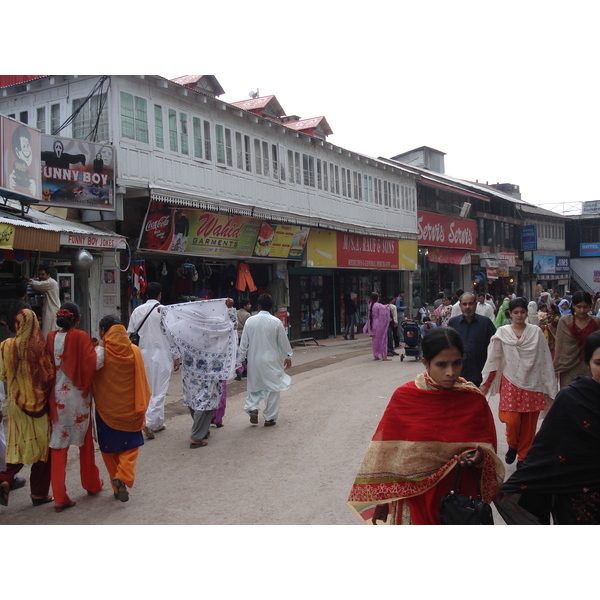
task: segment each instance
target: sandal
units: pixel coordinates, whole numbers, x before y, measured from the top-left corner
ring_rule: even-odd
[[[129,499],[129,494],[125,485],[119,478],[113,478],[112,482],[113,487],[117,489],[114,497],[122,502],[127,502]]]
[[[250,418],[250,423],[253,424],[258,424],[258,410],[253,410],[249,412]]]
[[[33,506],[39,506],[53,501],[53,497],[49,496],[47,496],[43,498],[31,498],[31,499]]]
[[[0,486],[0,505],[4,506],[8,506],[8,501],[10,490],[10,485],[7,481],[1,483]]]
[[[269,421],[265,421],[264,426],[267,427],[275,426],[276,425],[276,421],[275,420],[271,420]]]
[[[68,508],[74,507],[77,503],[74,501],[68,501],[68,502],[61,504],[56,504],[54,508],[55,512],[59,513]]]
[[[205,441],[202,441],[198,443],[192,442],[190,442],[190,448],[192,449],[206,446],[209,444]]]

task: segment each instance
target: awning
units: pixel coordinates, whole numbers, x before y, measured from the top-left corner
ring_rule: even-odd
[[[427,257],[430,262],[446,264],[466,265],[471,263],[471,252],[467,250],[435,247],[428,247]]]

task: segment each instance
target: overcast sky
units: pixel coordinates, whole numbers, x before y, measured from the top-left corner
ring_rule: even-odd
[[[561,211],[577,202],[600,199],[598,103],[597,27],[599,10],[592,1],[567,3],[511,0],[500,3],[439,1],[350,4],[320,2],[251,4],[235,0],[212,7],[171,0],[167,17],[140,17],[138,5],[128,6],[110,1],[101,6],[119,6],[119,22],[107,19],[109,31],[116,35],[109,44],[104,37],[96,52],[90,35],[103,28],[85,28],[86,44],[62,39],[63,52],[38,55],[26,63],[35,72],[91,72],[109,74],[130,72],[159,74],[170,78],[186,74],[210,73],[216,76],[227,93],[220,99],[230,102],[247,99],[249,91],[258,89],[261,95],[275,94],[286,112],[305,118],[324,115],[335,133],[328,140],[337,145],[367,155],[388,157],[424,145],[444,151],[447,175],[488,183],[506,182],[519,185],[524,200]]]

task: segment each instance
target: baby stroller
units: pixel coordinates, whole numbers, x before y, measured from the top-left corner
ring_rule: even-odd
[[[421,357],[420,342],[421,336],[419,326],[414,320],[405,319],[402,324],[402,330],[405,344],[404,353],[400,356],[402,362],[405,356],[414,356],[417,361]]]

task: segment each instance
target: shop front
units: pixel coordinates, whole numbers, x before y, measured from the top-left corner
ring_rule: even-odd
[[[478,261],[473,264],[472,269],[472,274],[473,288],[476,293],[482,292],[491,294],[494,299],[498,299],[502,294],[511,293],[519,294],[522,293],[522,266],[516,253],[502,252],[494,253],[484,252],[479,254]]]
[[[414,310],[418,310],[418,303],[427,302],[432,305],[441,291],[446,295],[452,295],[459,289],[471,289],[471,253],[476,249],[476,221],[468,219],[418,211],[419,248],[418,253],[418,266],[413,283]]]
[[[374,290],[384,299],[395,297],[400,290],[408,289],[408,275],[415,269],[417,249],[416,241],[385,238],[319,229],[311,229],[302,268],[290,269],[290,288],[292,299],[292,339],[311,337],[319,339],[338,334],[345,328],[344,296],[348,293],[359,309],[359,334],[366,320],[369,297]],[[295,301],[301,316],[300,322],[294,327]]]
[[[91,335],[97,335],[97,325],[101,317],[108,312],[118,312],[118,300],[119,270],[115,264],[115,250],[125,247],[125,241],[116,234],[82,224],[74,223],[31,208],[25,215],[17,203],[7,202],[0,210],[0,236],[3,240],[0,252],[0,319],[5,321],[9,304],[18,298],[18,284],[23,282],[23,275],[35,278],[40,268],[44,267],[59,284],[60,302],[71,301],[79,305],[82,317],[80,328]],[[25,299],[41,319],[44,296],[29,286]],[[103,267],[105,273],[111,272],[111,283],[107,286],[102,279]],[[2,329],[2,339],[9,335]]]
[[[150,201],[139,239],[138,248],[133,257],[127,292],[130,313],[142,301],[147,281],[158,281],[163,289],[162,302],[167,304],[213,298],[232,297],[238,307],[242,298],[249,298],[253,310],[257,310],[257,299],[261,293],[270,293],[274,301],[273,313],[286,321],[290,305],[289,265],[297,264],[303,255],[310,229],[306,227],[279,223],[246,215],[205,210],[193,202],[179,202],[171,197],[168,201],[154,198]],[[318,295],[323,283],[309,278],[301,282],[309,295]],[[305,316],[311,326],[319,320],[320,315],[316,307],[312,313]],[[290,322],[299,324],[301,320],[299,307],[290,316]]]

